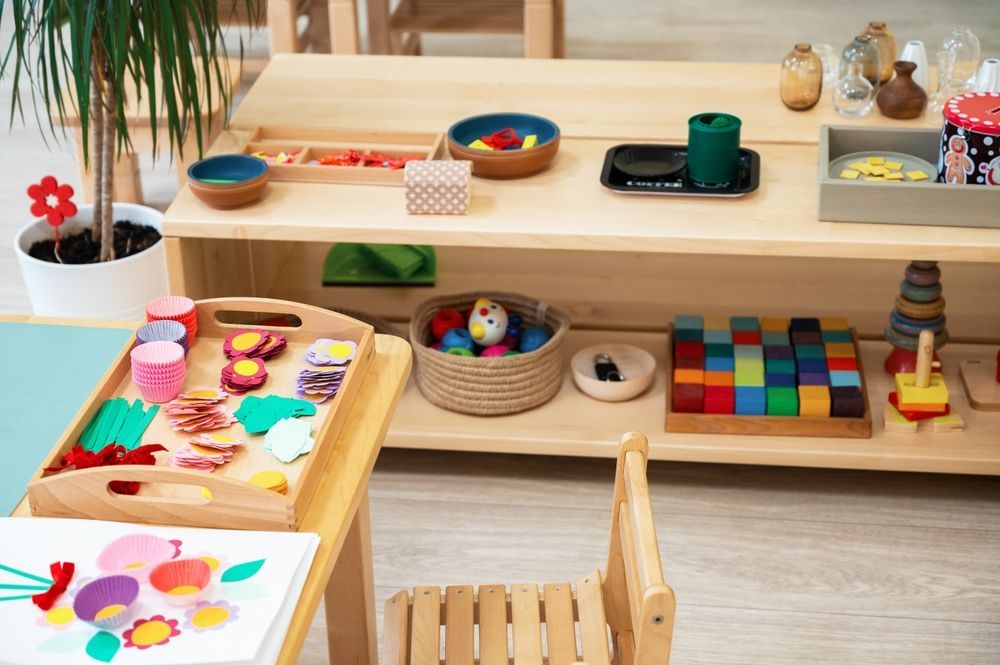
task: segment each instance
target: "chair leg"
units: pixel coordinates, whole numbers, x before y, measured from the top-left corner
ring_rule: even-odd
[[[279,53],[293,53],[297,51],[297,45],[296,12],[297,0],[267,0],[267,22],[270,40],[270,49],[271,55]]]
[[[369,49],[370,54],[388,54],[392,52],[389,25],[390,15],[389,0],[366,0]]]
[[[554,0],[525,0],[524,11],[524,57],[529,58],[550,58],[554,57],[555,15]]]

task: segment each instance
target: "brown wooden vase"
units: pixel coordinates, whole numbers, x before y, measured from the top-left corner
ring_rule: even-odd
[[[896,119],[910,119],[920,117],[927,103],[927,95],[923,88],[912,79],[912,75],[918,65],[908,61],[896,61],[893,65],[896,76],[879,90],[876,98],[876,102],[882,114],[888,117]]]

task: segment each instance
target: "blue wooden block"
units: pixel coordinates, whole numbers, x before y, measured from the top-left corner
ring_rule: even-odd
[[[834,387],[848,387],[852,386],[861,388],[861,378],[858,371],[844,370],[834,370],[829,373],[830,379],[830,385]]]
[[[709,356],[705,358],[705,371],[722,371],[733,372],[735,368],[733,357],[721,357]],[[704,331],[707,333],[712,331]]]
[[[735,316],[730,318],[730,324],[733,331],[759,331],[759,321],[757,317]]]
[[[732,333],[730,330],[704,330],[703,334],[705,343],[724,344],[733,344]]]
[[[826,360],[822,358],[800,358],[797,363],[799,372],[825,372],[828,370]]]
[[[734,357],[739,358],[743,358],[764,359],[764,354],[763,347],[756,345],[734,345]]]
[[[762,339],[762,343],[766,346],[789,346],[791,343],[789,334],[785,331],[764,331],[761,333]]]
[[[798,372],[798,379],[799,385],[811,385],[830,386],[830,375],[826,372]]]
[[[765,383],[767,387],[789,387],[793,388],[797,386],[797,378],[795,373],[769,372],[765,374]]]
[[[769,360],[774,359],[779,359],[790,360],[794,359],[793,347],[789,346],[764,346],[764,357]]]
[[[736,386],[735,391],[735,413],[741,415],[764,415],[766,412],[766,389],[763,387],[754,387]]]
[[[692,315],[676,315],[674,323],[676,329],[688,329],[699,330],[703,329],[704,325],[702,316]]]

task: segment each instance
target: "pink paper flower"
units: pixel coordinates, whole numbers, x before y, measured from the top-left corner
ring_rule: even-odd
[[[141,650],[149,648],[153,646],[167,644],[171,638],[178,636],[182,632],[177,628],[178,620],[168,619],[161,615],[155,615],[147,619],[139,619],[134,622],[132,627],[123,633],[124,647],[135,647]]]

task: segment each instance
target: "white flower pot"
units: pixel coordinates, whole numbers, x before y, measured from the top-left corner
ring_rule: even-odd
[[[42,316],[128,320],[142,320],[145,315],[145,306],[151,299],[168,293],[164,243],[160,241],[138,254],[108,262],[78,265],[68,265],[41,261],[30,256],[27,251],[35,241],[52,238],[53,230],[43,218],[26,225],[15,237],[14,247],[34,314]],[[114,203],[115,219],[151,226],[161,232],[162,213],[155,209],[131,203]],[[91,224],[93,205],[80,205],[76,216],[65,221],[59,231],[64,237],[80,231]]]

